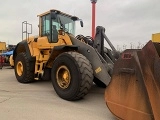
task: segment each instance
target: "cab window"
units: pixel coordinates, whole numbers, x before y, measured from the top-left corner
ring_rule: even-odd
[[[49,14],[47,15],[42,17],[42,36],[45,36],[49,34],[50,32],[50,18]]]

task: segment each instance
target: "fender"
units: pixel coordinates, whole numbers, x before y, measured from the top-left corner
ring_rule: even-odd
[[[109,84],[111,77],[109,73],[109,72],[111,69],[111,68],[101,56],[96,49],[95,50],[92,46],[85,44],[87,43],[84,43],[71,36],[70,37],[70,38],[72,42],[72,44],[79,46],[78,48],[78,52],[85,56],[90,62],[92,66],[94,72],[94,76],[97,78],[107,86]]]
[[[22,41],[17,44],[15,49],[13,53],[13,59],[14,61],[16,57],[19,53],[24,52],[25,52],[30,62],[31,61],[35,61],[36,59],[36,58],[31,56],[30,52],[27,41],[25,40]]]
[[[53,62],[56,57],[60,54],[64,52],[73,51],[77,51],[78,50],[78,46],[76,45],[63,45],[59,46],[55,46],[52,50],[51,54],[46,65],[47,68],[52,68]]]
[[[64,45],[60,46],[55,46],[52,50],[51,54],[49,58],[45,68],[44,69],[44,73],[42,77],[43,80],[50,80],[51,78],[51,70],[53,63],[54,59],[60,54],[64,52],[73,51],[77,51],[78,50],[78,46],[74,45]]]
[[[35,68],[35,65],[36,57],[32,57],[30,53],[30,52],[27,41],[26,40],[22,40],[24,41],[19,42],[16,47],[13,53],[13,58],[14,64],[15,66],[15,60],[17,55],[23,52],[26,53],[27,57],[28,58],[30,62],[30,66],[33,70],[34,72]]]

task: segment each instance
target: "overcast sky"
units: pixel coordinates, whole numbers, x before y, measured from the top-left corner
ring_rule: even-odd
[[[146,42],[150,40],[153,33],[160,33],[160,0],[98,0],[96,7],[96,26],[102,26],[106,28],[106,34],[112,42],[116,48],[119,46],[127,45],[128,48],[131,44],[136,46],[139,44],[146,44]],[[21,29],[22,21],[27,21],[33,25],[33,35],[38,35],[38,19],[37,15],[51,9],[57,9],[72,15],[75,15],[82,19],[84,23],[84,28],[77,27],[76,34],[82,34],[86,36],[91,35],[91,5],[90,0],[5,0],[0,2],[0,41],[4,41],[10,44],[16,44],[21,40],[22,36]]]

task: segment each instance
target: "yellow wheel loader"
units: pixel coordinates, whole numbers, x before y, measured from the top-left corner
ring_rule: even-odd
[[[103,87],[107,85],[110,81],[110,77],[113,67],[113,63],[111,59],[115,59],[110,51],[106,47],[104,56],[101,55],[104,47],[103,42],[102,31],[104,31],[104,27],[99,27],[97,28],[99,32],[96,36],[94,44],[91,44],[94,42],[88,37],[83,37],[83,38],[74,36],[75,32],[75,22],[80,20],[80,24],[83,28],[83,24],[82,20],[75,16],[72,16],[57,10],[51,10],[49,11],[37,16],[39,16],[39,36],[28,37],[32,33],[32,25],[24,21],[22,24],[22,41],[18,43],[14,51],[13,56],[15,75],[18,81],[22,83],[28,83],[33,81],[42,79],[45,80],[52,80],[53,87],[58,95],[62,98],[68,100],[76,100],[80,99],[86,95],[89,91],[94,81],[97,85]],[[104,57],[109,61],[107,63]],[[31,28],[30,32],[27,30]]]
[[[13,56],[15,75],[18,81],[22,83],[29,83],[35,80],[51,80],[56,93],[63,99],[72,101],[83,98],[89,91],[93,83],[100,87],[106,87],[105,98],[106,103],[111,112],[120,119],[130,120],[134,119],[139,120],[151,120],[153,119],[158,120],[160,119],[159,115],[160,107],[158,103],[160,99],[159,93],[160,83],[158,71],[159,71],[159,54],[156,54],[159,44],[153,45],[152,41],[141,50],[127,50],[120,54],[114,47],[105,34],[105,29],[99,25],[96,29],[96,34],[93,42],[91,37],[85,37],[82,35],[74,36],[75,32],[75,22],[80,21],[82,27],[83,25],[82,20],[77,17],[67,14],[57,10],[51,10],[39,15],[39,36],[28,37],[33,31],[28,32],[28,24],[32,29],[32,25],[26,22],[26,21],[22,23],[22,41],[18,43],[14,51]],[[104,40],[106,40],[111,49],[104,47]],[[23,40],[23,32],[27,36]],[[23,25],[27,25],[23,31]]]

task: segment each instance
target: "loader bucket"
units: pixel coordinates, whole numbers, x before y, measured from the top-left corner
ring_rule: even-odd
[[[120,57],[115,64],[114,67],[112,76],[111,81],[105,91],[105,100],[107,105],[110,110],[117,118],[127,120],[160,120],[160,46],[158,43],[154,43],[150,41],[141,49],[143,50],[127,50],[122,53]]]

